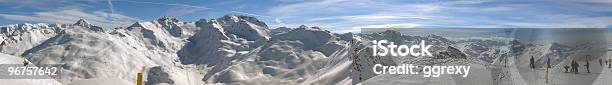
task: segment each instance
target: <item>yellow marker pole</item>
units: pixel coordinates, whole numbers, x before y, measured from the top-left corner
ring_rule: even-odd
[[[144,65],[139,73],[137,73],[137,76],[136,85],[143,85],[143,74],[145,70],[146,66],[145,68]]]
[[[143,85],[143,82],[142,73],[137,73],[137,78],[136,82],[137,80],[136,85]]]

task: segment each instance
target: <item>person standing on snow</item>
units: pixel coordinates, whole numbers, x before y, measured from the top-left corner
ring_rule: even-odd
[[[551,68],[552,66],[550,64],[550,58],[547,58],[547,68]]]
[[[600,66],[603,66],[602,59],[599,59],[599,62]]]
[[[575,60],[572,60],[570,63],[571,68],[570,71],[571,72],[575,72],[575,68],[576,68],[575,64]]]
[[[586,58],[586,64],[583,66],[586,66],[587,73],[590,73],[589,66],[590,68],[589,64],[590,66],[589,62],[590,58],[589,60],[590,55],[585,56]]]
[[[530,66],[533,70],[535,67],[534,62],[534,58],[535,57],[531,56],[530,61]]]
[[[579,69],[578,71],[578,69],[579,65],[574,59],[572,62],[573,66],[572,64],[573,68],[573,72],[577,74],[578,74]]]

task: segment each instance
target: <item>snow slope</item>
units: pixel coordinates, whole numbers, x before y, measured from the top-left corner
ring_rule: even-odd
[[[226,83],[231,84],[350,84],[350,76],[347,72],[350,66],[348,56],[351,49],[347,41],[341,40],[334,34],[317,27],[309,27],[303,26],[296,28],[288,28],[280,32],[273,33],[266,24],[253,17],[230,14],[217,19],[204,19],[194,22],[183,22],[174,18],[164,17],[155,20],[136,22],[128,27],[108,28],[100,28],[82,19],[73,24],[22,24],[1,26],[3,35],[2,53],[20,56],[32,55],[30,61],[36,64],[61,64],[63,73],[57,80],[63,84],[79,84],[118,80],[127,82],[134,85],[136,73],[144,73],[146,85],[165,84],[177,84],[177,85]]]

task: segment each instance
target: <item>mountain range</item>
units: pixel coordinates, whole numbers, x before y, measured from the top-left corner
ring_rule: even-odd
[[[556,44],[550,45],[526,46],[522,44],[517,44],[507,40],[485,40],[479,39],[454,41],[438,35],[420,36],[406,35],[396,31],[387,31],[367,34],[363,33],[333,33],[320,27],[301,26],[293,28],[288,27],[270,28],[264,22],[250,16],[227,14],[222,17],[215,19],[203,19],[193,22],[185,22],[169,17],[162,17],[156,20],[136,22],[127,27],[105,28],[91,24],[87,21],[82,19],[73,24],[50,24],[44,23],[32,24],[28,23],[0,26],[0,52],[2,57],[11,58],[26,56],[33,56],[27,60],[37,65],[42,64],[60,64],[62,72],[55,80],[62,84],[79,84],[98,80],[102,81],[107,80],[126,82],[136,82],[136,73],[144,73],[146,85],[168,84],[185,85],[225,83],[230,84],[309,84],[323,85],[336,84],[356,84],[370,81],[375,82],[379,77],[371,72],[372,64],[379,63],[387,65],[394,65],[402,63],[413,63],[419,65],[453,64],[466,65],[478,65],[482,68],[502,61],[502,56],[510,56],[516,50],[533,50],[550,49],[566,51],[572,50],[570,47]],[[370,40],[385,39],[395,43],[415,44],[422,39],[435,45],[431,49],[435,57],[425,57],[403,56],[399,57],[383,56],[371,56]],[[567,55],[556,51],[537,54],[542,56]],[[9,62],[19,61],[19,59],[13,59]]]

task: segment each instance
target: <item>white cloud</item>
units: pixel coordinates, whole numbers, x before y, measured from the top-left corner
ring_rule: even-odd
[[[391,0],[382,1],[374,0],[317,0],[313,1],[308,1],[286,5],[280,5],[270,9],[269,14],[276,14],[283,15],[298,14],[312,12],[333,12],[346,12],[359,13],[364,10],[368,10],[368,13],[384,12],[403,13],[415,13],[417,14],[422,13],[424,14],[429,13],[444,12],[448,10],[469,5],[480,4],[492,1],[486,0],[468,0],[446,1],[441,1],[435,0],[431,1],[427,0],[423,1],[413,1]],[[490,10],[507,10],[502,8],[495,8],[493,9],[487,9]],[[473,8],[468,10],[474,10]]]
[[[384,13],[378,13],[374,14],[359,15],[345,16],[341,16],[325,17],[308,19],[305,21],[316,21],[335,20],[341,20],[360,21],[380,21],[399,20],[415,19],[422,20],[428,20],[434,18],[434,16],[422,15],[418,15],[407,13]]]
[[[109,6],[111,13],[112,14],[114,14],[114,8],[111,0],[108,0],[107,3]]]
[[[365,28],[414,28],[420,26],[419,24],[409,23],[402,23],[398,24],[384,24],[370,25],[360,26],[352,27],[356,29]]]
[[[294,4],[286,5],[281,5],[270,9],[269,14],[276,14],[283,15],[295,13],[299,13],[303,11],[322,10],[322,8],[329,8],[333,6],[342,5],[347,5],[341,3],[347,3],[360,1],[361,0],[356,0],[352,1],[348,0],[323,0],[321,1],[303,2]]]
[[[608,17],[580,17],[566,18],[562,18],[557,21],[561,21],[552,25],[551,27],[555,27],[574,28],[605,28],[610,25],[612,25],[612,17]]]
[[[198,6],[185,4],[169,3],[163,3],[153,2],[137,1],[121,0],[122,1],[134,3],[150,4],[163,5],[174,6],[178,6],[189,7],[199,9],[212,9],[204,6]]]
[[[334,20],[364,20],[362,19],[368,20],[372,20],[389,19],[396,19],[401,17],[395,16],[379,15],[358,15],[356,16],[338,16],[328,17],[314,18],[306,20],[308,21],[317,21]]]
[[[340,33],[349,33],[347,32],[358,33],[362,31],[359,29],[348,29],[344,30],[338,30],[333,32]]]
[[[356,30],[355,27],[374,26],[398,26],[411,27],[411,25],[405,24],[388,24],[391,23],[414,23],[409,21],[419,21],[436,19],[441,17],[428,14],[442,11],[444,7],[438,3],[397,3],[394,1],[384,1],[362,0],[323,0],[319,1],[310,1],[298,2],[286,5],[281,5],[271,8],[267,13],[274,16],[283,17],[290,22],[286,24],[305,23],[312,23],[321,24],[333,31],[336,30],[341,31],[352,30]]]
[[[266,18],[275,18],[275,17],[264,15],[250,13],[235,11],[230,11],[233,13],[243,14],[251,16],[261,17]]]
[[[178,7],[174,7],[169,9],[169,10],[166,11],[166,15],[169,16],[181,16],[197,12],[204,10],[206,9],[195,9],[191,7],[187,7],[179,6]]]
[[[274,23],[272,27],[275,27],[286,26],[286,25],[282,19],[276,17],[265,15],[251,13],[236,11],[230,11],[233,13],[242,14],[250,16],[254,16],[260,18],[260,19],[262,18],[267,19],[274,20],[275,23]]]
[[[399,23],[397,24],[380,24],[370,25],[356,26],[352,27],[349,29],[334,30],[334,32],[340,33],[344,33],[351,32],[356,33],[360,32],[362,28],[375,28],[373,29],[378,28],[415,28],[420,26],[419,24],[411,23]]]
[[[182,16],[188,14],[194,13],[199,11],[213,9],[205,6],[202,6],[192,5],[186,4],[172,3],[168,3],[152,2],[140,1],[136,1],[122,0],[120,1],[132,3],[146,4],[159,5],[175,6],[177,7],[170,8],[170,9],[166,11],[166,15],[169,16]],[[110,5],[110,0],[109,3]]]
[[[0,14],[0,18],[1,17],[12,20],[21,21],[41,22],[56,23],[70,24],[74,23],[78,20],[80,19],[84,19],[95,25],[106,27],[117,27],[125,25],[128,25],[137,21],[139,21],[139,19],[133,18],[128,16],[117,14],[113,14],[102,11],[95,11],[90,13],[77,9],[69,9],[67,10],[54,11],[40,12],[36,12],[32,15],[27,15],[5,14]]]
[[[275,22],[280,26],[286,26],[286,25],[281,19],[277,18],[275,18]]]

